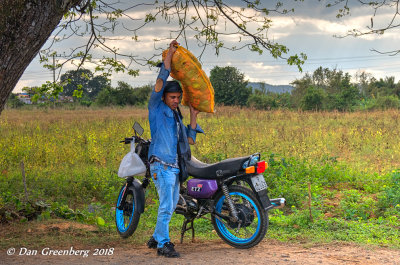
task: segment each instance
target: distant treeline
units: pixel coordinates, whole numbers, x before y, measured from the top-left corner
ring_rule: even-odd
[[[362,72],[353,77],[349,74],[337,69],[319,68],[312,73],[306,73],[303,77],[292,82],[293,91],[281,93],[268,91],[267,84],[262,83],[255,89],[250,86],[243,73],[234,67],[216,67],[212,69],[210,73],[210,79],[215,91],[215,104],[234,105],[268,110],[275,109],[293,109],[297,110],[328,111],[336,110],[343,111],[386,109],[400,109],[400,82],[396,83],[394,77],[388,77],[378,80],[368,73]],[[74,103],[86,106],[96,105],[101,106],[124,106],[129,105],[142,106],[147,104],[152,88],[151,84],[135,88],[125,82],[118,82],[117,87],[112,87],[110,80],[103,76],[95,76],[90,70],[84,69],[67,71],[61,78],[62,87],[58,95],[74,97]],[[19,107],[24,105],[13,93],[8,100],[8,107]],[[47,101],[42,99],[42,104],[49,104],[56,101],[57,93],[42,94],[40,98],[47,98]],[[23,90],[32,97],[43,89],[39,87],[27,87]]]
[[[303,77],[292,82],[291,85],[294,87],[291,92],[279,93],[267,91],[267,84],[262,84],[254,90],[248,87],[248,82],[244,80],[244,74],[239,72],[235,67],[215,67],[211,72],[210,78],[215,90],[215,97],[216,103],[228,105],[236,105],[247,106],[265,110],[276,109],[285,109],[322,111],[346,111],[363,110],[386,109],[396,109],[400,108],[400,82],[396,83],[394,77],[388,77],[378,80],[371,75],[364,72],[359,73],[353,77],[349,74],[340,70],[324,68],[320,67],[311,74],[307,72]]]
[[[34,104],[47,105],[70,105],[97,106],[122,106],[131,105],[138,106],[147,104],[152,88],[151,84],[139,87],[133,87],[125,82],[118,82],[116,87],[111,87],[111,80],[104,76],[100,75],[95,76],[90,70],[86,69],[70,70],[60,77],[60,90],[57,94],[47,91],[43,92],[44,84],[40,87],[26,87],[22,90],[28,94]],[[20,107],[26,105],[19,100],[16,94],[11,94],[7,104],[10,107]],[[69,102],[62,102],[61,97],[73,97],[73,103]]]

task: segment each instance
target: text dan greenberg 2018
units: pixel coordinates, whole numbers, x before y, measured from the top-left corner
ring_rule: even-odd
[[[46,256],[77,256],[88,257],[89,255],[98,256],[110,256],[114,254],[114,248],[102,249],[98,249],[96,248],[93,250],[74,249],[72,246],[68,249],[54,249],[47,247],[40,250],[25,248],[27,247],[15,248],[9,248],[7,251],[7,255],[30,256],[35,256],[39,255]]]

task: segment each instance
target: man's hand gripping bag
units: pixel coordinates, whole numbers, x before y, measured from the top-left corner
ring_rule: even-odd
[[[181,83],[183,91],[182,104],[188,106],[189,101],[193,107],[200,111],[204,112],[213,113],[214,111],[214,90],[209,79],[201,67],[200,63],[194,55],[186,49],[178,45],[177,49],[172,58],[171,72],[170,75]],[[164,60],[168,50],[164,50],[162,58]]]

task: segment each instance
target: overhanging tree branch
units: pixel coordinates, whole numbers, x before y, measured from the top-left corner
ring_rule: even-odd
[[[220,49],[238,50],[247,47],[261,54],[263,50],[267,50],[274,58],[281,58],[289,51],[286,47],[277,43],[273,43],[268,40],[268,30],[270,23],[268,14],[273,11],[284,14],[289,11],[282,9],[280,3],[276,1],[275,8],[269,9],[262,5],[272,5],[270,0],[262,4],[257,0],[239,0],[235,2],[235,7],[220,0],[216,1],[204,0],[182,0],[156,1],[130,2],[99,0],[35,0],[35,5],[18,5],[24,0],[3,0],[0,6],[0,49],[3,53],[14,43],[12,38],[24,37],[18,40],[22,54],[30,54],[19,68],[12,82],[6,84],[7,88],[0,88],[0,111],[4,105],[4,98],[1,93],[2,89],[7,91],[6,98],[27,66],[32,60],[46,40],[50,38],[48,45],[40,53],[40,59],[47,68],[54,69],[53,65],[48,63],[50,57],[54,56],[58,59],[55,66],[60,76],[63,65],[72,64],[78,68],[83,67],[87,64],[99,71],[103,71],[109,75],[111,71],[118,72],[125,72],[136,77],[138,70],[132,69],[136,65],[152,66],[158,63],[153,59],[159,56],[164,46],[164,41],[177,38],[188,47],[193,38],[202,49],[201,54],[208,48],[213,47],[217,56]],[[153,36],[154,54],[143,55],[138,48],[128,49],[120,48],[119,43],[114,46],[113,42],[132,41],[131,46],[140,46],[140,36],[147,33],[151,25],[161,28]],[[301,70],[301,64],[305,62],[296,55],[288,58],[287,63],[297,65]],[[63,49],[59,46],[61,42],[68,40],[74,44]],[[237,36],[239,41],[230,43],[224,36]],[[0,78],[9,75],[11,70],[0,70]],[[7,66],[11,62],[15,63],[7,53],[3,60],[7,61]],[[37,33],[41,26],[46,28],[45,33]],[[10,25],[14,25],[9,32],[3,30]],[[32,24],[36,25],[31,32],[26,30],[31,28]],[[35,50],[28,52],[31,46],[35,46]],[[10,18],[10,12],[17,14]],[[25,32],[21,31],[23,24]]]
[[[367,30],[355,29],[350,30],[343,35],[335,35],[335,37],[340,38],[344,38],[349,36],[358,37],[369,35],[383,35],[388,31],[393,30],[400,27],[400,21],[399,23],[400,15],[399,8],[400,0],[394,0],[368,1],[356,0],[362,7],[368,7],[373,9],[373,11],[369,23],[371,24],[366,26]],[[332,3],[328,3],[326,7],[332,7],[340,5],[338,4],[343,4],[343,8],[339,8],[337,16],[339,18],[343,17],[350,14],[351,10],[349,6],[349,0],[336,0]],[[377,15],[378,11],[385,9],[391,9],[392,14],[386,24],[386,26],[379,27],[374,19]],[[392,55],[396,55],[400,53],[400,49],[393,50],[389,51],[379,51],[376,49],[371,49],[371,50],[380,54]]]

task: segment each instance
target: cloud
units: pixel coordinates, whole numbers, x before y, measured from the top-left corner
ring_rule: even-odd
[[[261,62],[250,62],[248,66],[256,71],[270,71],[277,70],[281,68],[280,66],[266,65],[265,63]]]
[[[293,81],[296,77],[300,76],[298,72],[290,69],[285,65],[275,65],[263,62],[249,62],[241,64],[235,64],[239,70],[245,74],[245,78],[251,82],[263,82],[277,85],[284,84],[288,84]]]
[[[13,91],[13,93],[19,93],[24,92],[21,90],[25,87],[29,87],[38,85],[37,84],[37,80],[35,79],[20,79]]]
[[[271,27],[270,34],[276,40],[290,36],[292,34],[308,36],[318,35],[339,36],[344,36],[354,29],[357,29],[363,32],[368,31],[367,26],[371,26],[371,20],[372,14],[368,12],[367,7],[353,9],[355,14],[343,17],[340,19],[333,19],[332,16],[322,16],[318,17],[312,16],[311,11],[308,15],[302,14],[293,14],[290,16],[275,16],[272,18],[273,22],[273,27]],[[374,25],[374,29],[376,29],[387,26],[393,14],[391,9],[384,8],[373,17]],[[400,35],[393,31],[386,31],[384,35],[374,34],[364,35],[357,38],[372,41],[379,39],[391,39],[396,40],[400,39]]]

